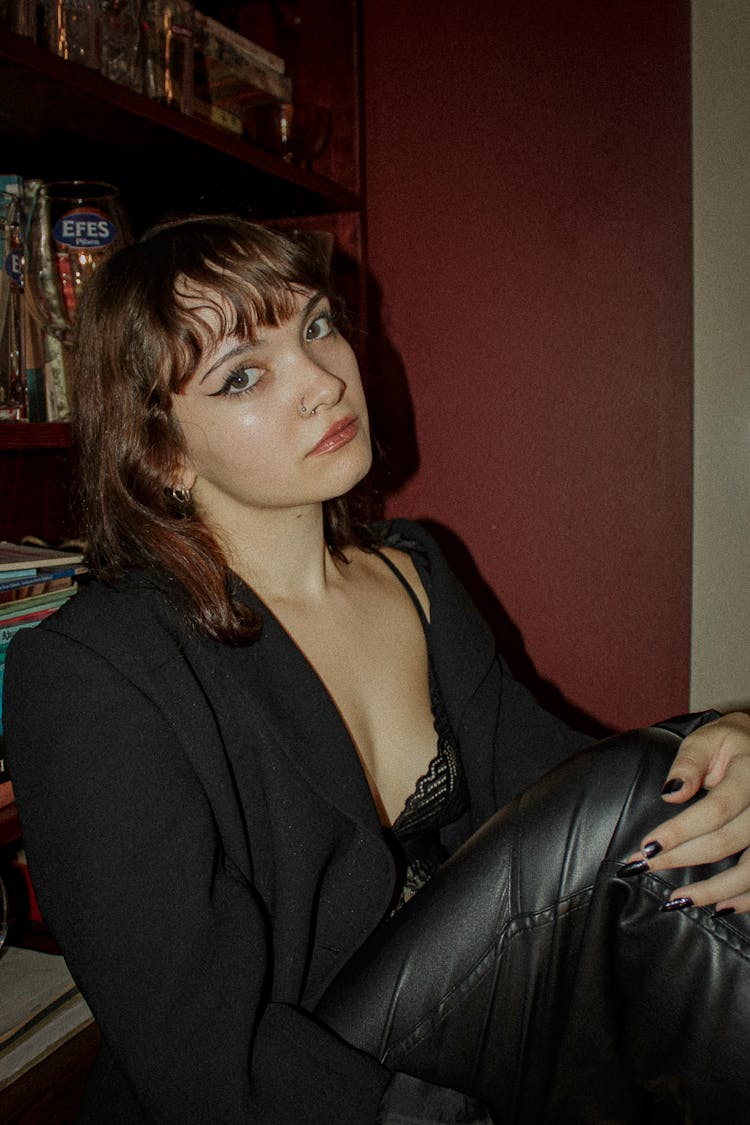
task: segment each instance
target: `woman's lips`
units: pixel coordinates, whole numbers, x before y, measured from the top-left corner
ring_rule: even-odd
[[[310,451],[309,456],[324,454],[331,452],[350,442],[357,434],[359,427],[358,419],[352,415],[334,424],[329,428],[321,439]]]

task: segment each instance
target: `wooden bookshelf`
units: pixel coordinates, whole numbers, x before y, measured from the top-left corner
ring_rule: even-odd
[[[26,178],[47,180],[92,179],[114,182],[120,189],[137,232],[164,213],[189,210],[236,210],[258,217],[295,214],[303,215],[360,209],[358,193],[312,170],[293,165],[195,117],[190,117],[113,82],[85,67],[62,59],[22,37],[0,29],[0,126],[15,166]]]
[[[70,427],[67,423],[38,423],[16,422],[0,422],[0,451],[7,450],[38,449],[69,449],[72,444],[72,437]]]

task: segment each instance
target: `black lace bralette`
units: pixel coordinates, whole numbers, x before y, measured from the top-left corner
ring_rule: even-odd
[[[397,910],[424,886],[437,869],[449,856],[440,838],[440,830],[460,817],[468,806],[468,793],[457,742],[451,728],[434,665],[430,643],[430,627],[421,604],[411,585],[394,563],[383,553],[375,551],[376,555],[391,569],[407,591],[418,613],[425,633],[428,655],[429,687],[433,720],[437,738],[437,750],[426,771],[418,780],[402,811],[386,834],[399,866],[400,890],[392,909]]]

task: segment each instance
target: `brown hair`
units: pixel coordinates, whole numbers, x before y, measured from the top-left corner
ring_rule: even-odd
[[[232,333],[251,340],[258,327],[279,325],[291,315],[296,291],[327,292],[335,308],[340,304],[331,288],[327,265],[313,239],[280,233],[246,220],[223,216],[196,216],[163,224],[101,265],[88,283],[77,316],[73,394],[73,423],[79,453],[79,494],[92,571],[107,582],[134,567],[163,571],[178,583],[183,608],[198,629],[224,643],[243,643],[259,636],[259,617],[244,603],[233,599],[231,577],[221,548],[197,513],[176,503],[169,489],[176,482],[184,446],[181,431],[172,415],[172,399],[193,372],[206,340],[206,322],[199,322],[179,298],[187,286],[215,292],[233,309]],[[366,502],[353,494],[324,503],[325,534],[330,549],[340,558],[347,544],[369,545]]]

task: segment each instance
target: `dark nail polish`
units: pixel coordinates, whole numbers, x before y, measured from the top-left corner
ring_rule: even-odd
[[[647,843],[642,849],[645,856],[649,859],[656,855],[662,851],[662,846],[659,842],[654,840]]]
[[[685,896],[672,900],[667,901],[660,909],[664,912],[671,912],[685,909],[694,905],[693,900],[689,897]]]
[[[717,918],[732,915],[736,912],[734,907],[728,906],[714,912],[713,917]]]
[[[679,778],[673,778],[666,783],[662,789],[662,795],[670,795],[679,792],[682,788],[684,784],[684,780]]]
[[[649,863],[645,860],[635,860],[621,867],[617,875],[627,878],[649,871]]]

